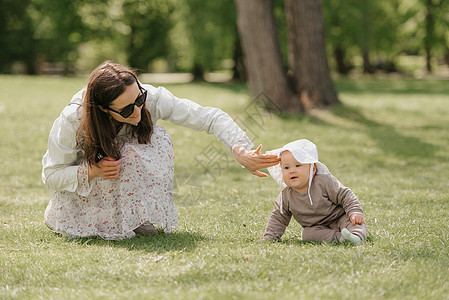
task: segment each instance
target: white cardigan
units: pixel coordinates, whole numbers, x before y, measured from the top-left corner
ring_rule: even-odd
[[[178,125],[213,134],[230,150],[237,145],[241,145],[250,150],[254,145],[244,132],[239,127],[228,114],[217,108],[209,107],[203,107],[187,99],[181,99],[176,97],[166,89],[162,87],[157,88],[143,83],[142,87],[148,91],[146,102],[146,107],[150,111],[153,124],[155,125],[159,119],[166,120]],[[76,147],[76,135],[80,122],[82,111],[82,96],[84,89],[73,96],[70,105],[64,108],[60,115],[55,121],[49,135],[48,144],[48,149],[43,158],[42,180],[47,187],[52,190],[75,192],[78,187],[78,171],[84,155],[83,151]],[[123,126],[118,135],[125,135],[127,126]]]

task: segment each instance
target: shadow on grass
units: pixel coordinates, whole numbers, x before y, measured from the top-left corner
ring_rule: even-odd
[[[366,94],[367,90],[371,94],[400,94],[404,95],[417,94],[442,94],[447,95],[449,92],[449,87],[448,80],[442,79],[430,79],[426,80],[414,79],[379,79],[373,78],[357,79],[355,80],[347,78],[342,78],[337,80],[336,81],[336,85],[339,92],[351,94]]]
[[[435,156],[435,153],[440,149],[436,146],[425,142],[416,137],[403,135],[393,126],[376,122],[363,115],[359,109],[343,104],[339,104],[331,107],[328,111],[339,118],[346,119],[352,122],[356,122],[360,125],[360,129],[368,135],[386,155],[394,156],[399,160],[404,160],[412,158],[416,159],[418,163],[424,157],[429,158]],[[308,115],[303,113],[295,115],[284,114],[277,116],[281,119],[290,122],[295,122],[302,123],[306,118],[309,123],[325,128],[335,126],[319,116],[321,114],[313,115]],[[385,163],[381,158],[377,159],[373,158],[369,164],[384,165]],[[427,129],[442,130],[446,130],[442,127]],[[440,158],[446,161],[448,158]]]
[[[387,154],[393,155],[401,159],[414,157],[415,158],[430,157],[434,156],[435,152],[439,150],[436,146],[425,142],[415,137],[402,135],[392,126],[379,123],[367,118],[358,110],[347,105],[340,104],[333,107],[332,109],[332,113],[339,117],[349,119],[360,124],[365,131],[377,144],[379,149],[381,149]]]
[[[170,234],[165,234],[163,231],[159,230],[157,235],[151,236],[142,236],[118,241],[104,240],[98,237],[92,238],[79,238],[71,239],[67,238],[68,241],[81,245],[90,245],[110,247],[120,247],[132,251],[139,251],[161,253],[173,251],[179,251],[181,250],[189,252],[195,250],[198,243],[206,240],[207,239],[198,233],[194,233],[182,231],[176,231]]]
[[[305,241],[298,237],[291,237],[286,239],[282,239],[279,241],[272,241],[272,243],[276,243],[292,245],[303,246],[313,246],[313,247],[325,245],[327,246],[344,247],[350,247],[354,246],[351,243],[347,242],[341,243],[325,242]],[[360,246],[361,246],[369,244],[374,244],[374,241],[372,236],[368,235],[366,239]]]
[[[188,83],[190,86],[205,87],[211,87],[228,91],[231,91],[235,93],[247,93],[248,89],[245,83],[233,82],[211,82],[196,81]],[[169,88],[180,86],[184,86],[187,84],[183,83],[169,83],[167,84],[163,84],[164,87]]]

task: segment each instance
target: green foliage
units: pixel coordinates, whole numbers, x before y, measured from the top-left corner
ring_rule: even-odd
[[[9,72],[13,71],[12,68],[11,61],[23,60],[23,61],[28,72],[32,72],[29,68],[33,68],[33,65],[36,49],[33,36],[33,28],[31,19],[27,12],[31,0],[1,0],[0,5],[0,72]]]
[[[29,14],[33,20],[33,35],[37,42],[39,49],[46,49],[38,52],[39,60],[53,62],[74,62],[78,56],[77,47],[83,42],[84,26],[79,11],[81,1],[61,0],[33,0],[32,4],[29,8]]]
[[[105,241],[98,239],[67,239],[52,233],[43,223],[43,213],[50,197],[40,178],[42,156],[46,150],[48,133],[53,121],[75,93],[86,84],[87,78],[23,77],[1,76],[0,126],[2,130],[0,171],[0,294],[2,299],[269,299],[445,299],[449,292],[449,227],[446,216],[449,209],[447,186],[449,142],[447,138],[449,87],[445,80],[343,79],[335,81],[343,104],[310,116],[247,115],[250,100],[244,85],[194,83],[166,85],[175,95],[192,99],[203,105],[221,107],[246,128],[256,144],[262,143],[265,150],[276,148],[296,138],[308,138],[317,144],[321,161],[326,164],[334,175],[353,190],[362,202],[368,226],[369,240],[359,247],[301,242],[301,227],[293,221],[280,243],[258,243],[280,189],[271,178],[256,178],[240,167],[222,145],[212,136],[161,122],[171,135],[175,146],[176,201],[179,211],[180,228],[171,235],[162,234],[121,241]],[[228,156],[209,174],[199,162],[198,155],[211,143]]]
[[[419,0],[422,10],[418,16],[422,24],[418,29],[418,33],[422,36],[420,43],[421,49],[429,45],[433,51],[441,56],[445,54],[449,45],[449,34],[448,36],[449,20],[448,14],[449,8],[449,2],[446,0]]]
[[[166,61],[168,71],[197,71],[200,78],[203,73],[232,67],[233,62],[239,59],[235,4],[233,0],[215,1],[185,0],[97,0],[1,0],[0,8],[0,72],[22,72],[33,73],[40,62],[63,62],[67,66],[75,64],[82,72],[90,71],[104,60],[110,59],[139,68],[144,71],[152,71],[152,64],[159,60]],[[449,0],[406,0],[376,1],[338,0],[323,2],[324,17],[328,52],[333,66],[343,73],[357,65],[363,50],[367,50],[372,63],[397,63],[401,54],[423,55],[425,47],[430,47],[432,55],[439,59],[449,52],[448,16]],[[273,0],[273,10],[278,25],[279,39],[283,57],[287,62],[287,34],[284,0]],[[342,56],[343,70],[337,65],[338,55]]]
[[[351,1],[327,1],[323,2],[326,30],[327,46],[333,55],[336,48],[341,47],[345,52],[345,60],[348,65],[354,65],[353,56],[359,56],[363,49],[368,49],[375,63],[396,63],[400,54],[404,53],[416,55],[423,52],[426,41],[440,58],[444,55],[449,39],[447,35],[447,29],[449,25],[447,18],[448,1],[431,1],[430,7],[433,17],[434,27],[428,28],[425,21],[428,1],[414,0],[401,1],[397,0],[391,1]]]
[[[122,5],[123,13],[122,17],[123,23],[127,25],[130,30],[127,36],[127,46],[125,49],[128,59],[128,63],[134,67],[147,71],[149,63],[157,58],[168,56],[170,46],[168,33],[172,26],[170,17],[173,7],[170,1],[160,0],[141,0],[137,1],[133,0],[125,0]]]
[[[342,49],[344,52],[344,59],[349,69],[354,63],[352,57],[357,56],[361,56],[364,49],[368,51],[375,60],[374,63],[381,63],[384,61],[394,62],[396,58],[406,46],[401,39],[405,34],[402,29],[402,25],[407,20],[408,16],[406,12],[402,12],[399,8],[401,1],[397,0],[393,1],[374,1],[364,0],[362,1],[324,1],[324,13],[327,32],[326,37],[327,38],[329,51],[335,55],[335,49]]]
[[[232,58],[233,52],[238,38],[236,24],[236,13],[233,0],[217,1],[185,0],[185,12],[182,18],[185,20],[190,42],[189,46],[192,52],[192,68],[197,70],[199,77],[201,77],[205,71],[209,71],[221,69],[223,60]]]

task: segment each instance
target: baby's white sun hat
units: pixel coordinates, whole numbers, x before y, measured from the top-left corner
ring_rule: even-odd
[[[268,154],[272,154],[276,155],[281,156],[282,152],[286,151],[290,151],[295,159],[302,164],[312,164],[309,175],[309,181],[308,194],[311,205],[313,205],[312,199],[310,195],[310,189],[313,177],[313,164],[316,164],[317,168],[316,174],[330,174],[328,168],[318,160],[318,152],[315,144],[310,141],[306,139],[300,139],[285,145],[281,148],[265,152]],[[279,162],[279,164],[268,168],[267,169],[270,174],[273,178],[282,188],[287,187],[283,179],[281,166]],[[282,211],[282,198],[281,200],[281,213]]]

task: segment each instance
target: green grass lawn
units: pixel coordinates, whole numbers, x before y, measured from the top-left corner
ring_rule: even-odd
[[[301,242],[301,226],[293,220],[280,243],[258,243],[280,189],[272,178],[258,178],[241,168],[223,146],[212,136],[164,123],[175,144],[175,201],[178,207],[180,227],[172,234],[118,241],[106,241],[99,239],[67,239],[52,233],[43,223],[43,214],[50,196],[40,177],[42,156],[45,151],[49,131],[54,120],[73,95],[86,84],[86,78],[68,78],[0,76],[0,152],[4,156],[0,163],[0,299],[302,299],[448,299],[449,292],[449,83],[443,80],[367,79],[342,79],[337,82],[342,105],[307,116],[281,116],[256,112],[250,104],[252,99],[243,85],[211,84],[174,84],[166,85],[175,95],[192,99],[203,105],[220,107],[232,116],[264,150],[274,149],[299,138],[311,139],[317,145],[321,160],[340,181],[352,189],[362,202],[369,231],[368,241],[359,247]]]

